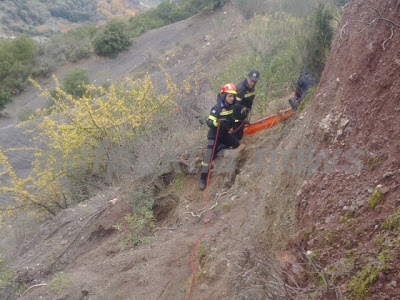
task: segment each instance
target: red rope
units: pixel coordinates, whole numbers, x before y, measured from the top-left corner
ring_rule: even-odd
[[[205,194],[206,210],[206,225],[204,230],[202,234],[199,239],[195,241],[191,257],[192,277],[188,300],[191,300],[192,295],[195,281],[196,273],[195,262],[197,249],[198,245],[200,242],[205,236],[208,230],[209,226],[209,186],[211,174],[211,166],[214,159],[214,156],[218,140],[219,131],[220,127],[220,119],[219,121],[216,136],[211,157],[211,161],[210,161],[208,174],[207,178],[207,182]]]
[[[244,120],[243,120],[240,126],[234,130],[231,130],[230,133],[233,134],[240,130],[245,124]]]

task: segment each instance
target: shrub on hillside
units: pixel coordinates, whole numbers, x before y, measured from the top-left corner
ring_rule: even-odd
[[[129,23],[129,31],[131,36],[133,37],[137,37],[141,35],[149,30],[157,28],[159,28],[169,23],[157,16],[157,12],[156,9],[150,9],[150,10],[144,13],[142,13],[132,18],[130,18]]]
[[[13,25],[25,23],[33,26],[38,26],[44,24],[46,20],[50,15],[50,13],[43,6],[39,5],[30,5],[25,1],[9,1],[9,2],[4,4],[4,6],[0,8],[4,13],[1,18],[0,22],[4,25],[9,28]]]
[[[7,287],[12,285],[15,277],[14,271],[13,273],[7,266],[6,261],[2,252],[2,250],[0,247],[0,290],[4,291]]]
[[[262,111],[267,107],[270,100],[285,96],[293,89],[292,85],[297,81],[299,72],[301,68],[301,57],[298,45],[298,41],[302,35],[301,28],[301,19],[286,13],[279,13],[269,16],[257,16],[251,20],[250,26],[246,29],[247,35],[245,36],[247,48],[241,56],[235,58],[212,84],[217,92],[222,85],[233,80],[236,83],[245,78],[250,70],[254,68],[260,69],[261,78],[257,85],[257,99],[254,109]]]
[[[86,90],[86,85],[90,84],[89,83],[89,77],[86,69],[80,68],[76,68],[65,75],[63,82],[64,90],[69,93],[77,97],[81,97],[85,94]]]
[[[325,66],[326,60],[329,54],[334,32],[331,25],[331,21],[333,20],[333,14],[332,9],[327,7],[323,4],[319,4],[315,9],[310,21],[306,24],[308,28],[307,34],[304,39],[303,49],[303,62],[307,67],[311,74],[312,74],[319,79]]]
[[[0,45],[0,109],[3,108],[6,103],[10,101],[12,95],[18,95],[25,87],[27,78],[31,75],[35,60],[36,59],[39,47],[35,41],[25,36],[20,36],[18,39],[3,41]]]
[[[95,51],[98,55],[110,57],[117,57],[118,53],[123,51],[127,49],[131,43],[129,36],[127,32],[126,24],[119,20],[114,19],[110,20],[102,31],[98,33],[93,42],[93,46]]]
[[[48,76],[56,70],[60,66],[64,65],[68,62],[74,63],[80,60],[89,58],[93,52],[92,39],[95,34],[97,29],[93,26],[89,25],[85,25],[73,30],[71,30],[66,33],[53,36],[50,41],[43,46],[43,51],[36,60],[35,66],[33,70],[33,76],[41,76],[45,77]]]
[[[0,220],[4,217],[23,211],[28,212],[35,216],[56,215],[59,210],[67,207],[74,199],[82,201],[82,196],[90,197],[90,182],[97,181],[95,186],[102,186],[113,183],[119,180],[121,176],[132,173],[132,148],[136,141],[136,134],[145,126],[149,126],[155,114],[172,105],[177,87],[168,81],[167,85],[168,91],[164,94],[157,93],[148,75],[142,80],[134,81],[128,80],[124,83],[112,84],[106,94],[102,87],[88,86],[91,92],[82,98],[74,97],[57,87],[55,91],[56,95],[52,100],[56,103],[50,109],[46,109],[36,112],[36,116],[42,116],[21,125],[29,125],[35,137],[32,143],[36,147],[31,149],[19,149],[24,152],[30,150],[35,152],[35,160],[32,164],[32,171],[29,176],[19,177],[10,163],[7,156],[11,151],[18,151],[18,149],[4,150],[0,148],[0,168],[7,179],[0,183],[0,193],[12,196],[13,204],[9,206],[0,205]],[[45,90],[44,96],[51,97],[50,92]],[[99,97],[94,95],[104,95]]]
[[[0,91],[0,110],[4,108],[6,105],[7,104],[11,102],[12,101],[12,97],[10,93],[5,91]]]
[[[71,22],[82,22],[87,21],[94,17],[96,13],[96,4],[94,1],[72,0],[67,0],[60,4],[56,4],[52,7],[49,10],[52,16],[55,17],[63,18]]]

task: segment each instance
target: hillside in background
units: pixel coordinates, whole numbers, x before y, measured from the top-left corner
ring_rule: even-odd
[[[65,32],[80,25],[89,24],[93,25],[105,22],[112,17],[120,17],[129,18],[146,9],[158,5],[160,1],[154,0],[145,0],[141,1],[135,0],[90,0],[86,1],[80,0],[65,0],[61,1],[49,0],[37,0],[35,1],[21,0],[16,1],[6,0],[0,2],[0,35],[9,36],[24,33],[31,35],[44,35]]]
[[[15,286],[0,286],[3,299],[165,300],[186,299],[193,287],[192,300],[254,300],[353,299],[393,300],[400,297],[400,210],[400,119],[399,106],[400,84],[400,2],[383,0],[354,0],[343,6],[344,15],[338,24],[331,50],[319,84],[309,105],[284,124],[243,139],[244,147],[227,151],[215,161],[217,166],[212,173],[209,193],[199,191],[197,170],[206,144],[206,130],[201,121],[215,102],[215,92],[211,86],[231,60],[241,54],[250,40],[254,48],[265,42],[258,34],[259,27],[247,27],[248,21],[231,5],[145,33],[114,60],[96,56],[80,62],[79,66],[87,69],[92,81],[104,83],[129,77],[142,78],[148,73],[161,90],[166,71],[178,84],[195,75],[198,91],[181,100],[170,119],[157,119],[164,131],[158,134],[152,131],[136,144],[135,165],[128,173],[144,172],[140,180],[128,180],[120,184],[96,186],[97,196],[70,206],[45,222],[28,226],[21,220],[2,229],[0,245],[9,261],[8,266],[15,276]],[[46,107],[47,102],[30,87],[8,107],[9,118],[0,120],[0,144],[11,148],[29,146],[29,142],[17,125],[19,112],[26,108]],[[150,201],[154,215],[153,226],[144,226],[133,214],[132,202]],[[289,107],[286,97],[267,104],[267,108],[253,111],[253,120]],[[171,147],[164,169],[150,182],[148,173],[163,158],[157,150]],[[256,108],[268,88],[277,88],[262,82],[270,70],[261,65],[251,65],[263,70],[257,91]],[[24,176],[29,171],[31,156],[11,156],[12,162]],[[79,63],[56,70],[59,78]],[[40,82],[44,88],[54,88],[53,80],[44,79]],[[280,19],[261,18],[265,25],[278,23]],[[172,139],[171,132],[185,136],[186,140]],[[248,72],[241,70],[227,78],[244,75]],[[271,44],[261,50],[271,51]],[[246,35],[243,28],[253,29]],[[172,119],[181,123],[179,128]]]

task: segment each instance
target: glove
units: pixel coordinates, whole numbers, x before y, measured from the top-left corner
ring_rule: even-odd
[[[248,114],[250,111],[250,109],[245,107],[243,107],[240,112],[241,115],[246,118]]]
[[[233,108],[234,110],[235,119],[236,118],[242,120],[246,118],[249,111],[249,109],[244,106],[243,105],[239,103],[235,103]]]
[[[226,119],[225,118],[221,118],[220,120],[219,118],[219,126],[225,128],[230,129],[231,125],[230,127],[230,122]]]

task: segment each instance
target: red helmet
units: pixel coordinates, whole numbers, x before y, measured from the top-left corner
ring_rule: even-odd
[[[235,85],[231,83],[224,85],[221,90],[221,93],[226,94],[227,94],[227,93],[236,95],[237,94]]]

